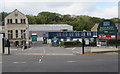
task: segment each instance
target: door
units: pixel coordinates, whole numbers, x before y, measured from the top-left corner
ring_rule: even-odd
[[[32,41],[37,41],[37,35],[32,35]]]

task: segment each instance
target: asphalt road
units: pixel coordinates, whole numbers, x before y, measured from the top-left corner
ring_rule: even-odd
[[[2,58],[2,62],[1,61],[0,63],[2,63],[2,70],[4,72],[118,72],[118,55],[73,55],[74,51],[75,53],[79,52],[80,54],[81,50],[80,49],[74,48],[68,48],[70,49],[64,48],[50,47],[50,45],[44,45],[41,43],[34,43],[32,48],[27,50],[18,49],[16,50],[12,50],[12,54],[10,55],[3,55]],[[65,55],[65,54],[69,54],[70,55]],[[54,54],[55,55],[52,55],[50,54]],[[48,54],[49,54],[49,55],[45,55]]]
[[[53,55],[55,56],[45,55],[15,55],[17,56],[13,55],[8,55],[10,56],[4,55],[2,61],[2,67],[3,65],[2,70],[4,72],[118,72],[118,56],[116,55],[82,55],[66,56],[61,56]]]

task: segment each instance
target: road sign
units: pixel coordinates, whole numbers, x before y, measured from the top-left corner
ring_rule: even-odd
[[[114,38],[115,40],[117,32],[118,31],[117,28],[113,22],[109,20],[105,20],[101,22],[98,27],[98,38],[101,39],[113,39]]]

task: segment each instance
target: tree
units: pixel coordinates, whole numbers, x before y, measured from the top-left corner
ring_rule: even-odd
[[[26,16],[28,19],[29,24],[37,24],[35,17],[36,16],[30,15],[26,15]]]

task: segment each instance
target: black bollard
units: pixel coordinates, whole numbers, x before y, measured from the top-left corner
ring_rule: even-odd
[[[84,52],[85,42],[84,38],[82,38],[82,54],[84,54]]]
[[[8,54],[10,54],[10,42],[8,38],[7,40],[7,44],[8,50]]]

